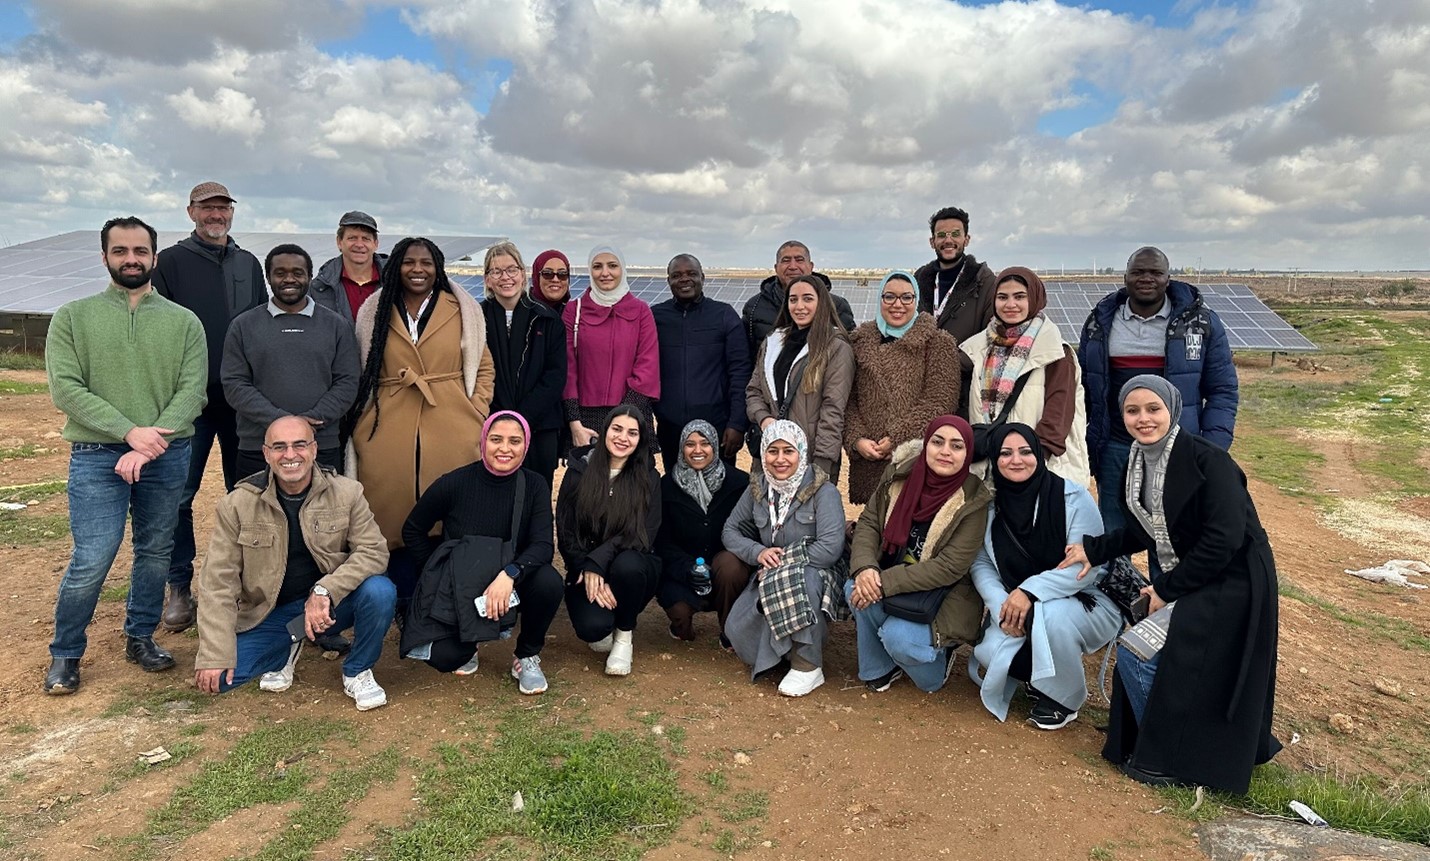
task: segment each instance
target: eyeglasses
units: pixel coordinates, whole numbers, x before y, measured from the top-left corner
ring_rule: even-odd
[[[489,270],[486,274],[496,278],[519,278],[523,271],[520,267],[514,266],[507,267]]]
[[[961,238],[963,235],[962,231],[939,231],[934,234],[936,239],[954,239]]]
[[[565,281],[569,280],[570,276],[569,271],[565,270],[559,271],[547,269],[542,269],[539,274],[543,279]]]
[[[892,304],[897,303],[905,305],[913,305],[916,298],[914,294],[896,294],[889,292],[883,292],[880,297],[882,302],[886,304]]]
[[[282,455],[291,449],[294,453],[300,455],[304,454],[311,448],[316,446],[315,441],[298,441],[290,444],[285,442],[281,442],[272,444],[265,444],[265,448]]]
[[[228,213],[234,210],[233,205],[229,204],[218,205],[208,204],[197,204],[196,207],[199,211],[207,213]]]

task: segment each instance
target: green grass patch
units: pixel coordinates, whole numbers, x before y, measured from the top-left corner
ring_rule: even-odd
[[[37,727],[31,724],[22,722],[12,725],[7,728],[7,732],[13,735],[19,735],[33,733],[37,731]]]
[[[350,767],[342,768],[329,776],[323,789],[306,797],[301,807],[289,815],[286,829],[252,856],[252,861],[308,861],[315,847],[336,837],[351,818],[348,806],[363,798],[375,782],[389,783],[396,777],[399,756],[395,748],[388,747]]]
[[[1250,788],[1244,797],[1208,792],[1202,805],[1195,812],[1195,791],[1187,788],[1169,788],[1160,790],[1171,802],[1176,811],[1197,821],[1215,819],[1230,808],[1259,814],[1295,817],[1288,807],[1289,801],[1298,800],[1312,808],[1333,827],[1381,838],[1430,845],[1430,783],[1411,786],[1386,784],[1367,776],[1343,778],[1332,775],[1295,772],[1274,763],[1257,768],[1253,773]]]
[[[18,512],[0,511],[0,545],[35,545],[49,543],[68,538],[69,533],[69,522],[67,514],[34,514],[22,511]]]
[[[1312,471],[1324,463],[1324,457],[1301,443],[1281,433],[1257,429],[1250,433],[1245,432],[1248,428],[1241,428],[1235,443],[1236,460],[1248,473],[1290,495],[1321,500],[1325,496],[1314,490],[1311,480]]]
[[[101,591],[99,600],[102,602],[113,603],[126,601],[129,593],[129,585],[126,583],[120,585],[104,587]]]
[[[30,353],[11,349],[9,350],[0,350],[0,369],[7,370],[45,370],[45,361],[42,353]]]
[[[720,817],[727,822],[736,823],[764,817],[768,812],[769,801],[768,794],[762,791],[743,791],[735,794],[732,798],[729,806],[720,811]]]
[[[149,715],[164,715],[176,713],[196,713],[212,702],[213,697],[188,686],[155,690],[143,690],[130,687],[123,689],[118,697],[100,715],[105,718],[136,715],[142,717],[146,711]]]
[[[0,379],[0,395],[24,395],[48,393],[48,385],[44,383],[34,383],[11,380]]]
[[[701,777],[707,784],[717,791],[723,791],[728,788],[728,779],[724,772],[718,768],[708,771]]]
[[[0,502],[30,503],[43,501],[53,496],[66,493],[67,487],[67,480],[62,480],[52,481],[11,486],[0,488]]]
[[[183,741],[164,746],[171,758],[151,765],[138,758],[131,762],[119,768],[114,775],[115,781],[126,781],[151,772],[171,768],[180,764],[198,753],[200,749],[195,742]]]
[[[445,745],[439,749],[439,761],[418,779],[423,817],[408,827],[388,831],[380,842],[377,857],[394,861],[486,857],[527,848],[514,857],[538,856],[544,859],[633,859],[669,837],[688,813],[689,803],[677,786],[676,775],[653,733],[597,731],[588,736],[573,729],[545,726],[523,710],[510,713],[498,722],[487,744]],[[512,811],[513,795],[523,794],[524,811]]]
[[[1374,612],[1368,612],[1358,615],[1323,597],[1314,594],[1281,576],[1278,583],[1278,591],[1281,595],[1322,611],[1333,618],[1349,626],[1359,629],[1380,640],[1396,644],[1408,649],[1430,652],[1430,639],[1408,621]]]
[[[38,452],[38,446],[31,443],[27,443],[17,447],[0,447],[0,461],[32,458],[36,456]]]
[[[258,729],[243,737],[224,758],[207,763],[189,783],[179,788],[165,805],[152,813],[144,832],[128,841],[135,859],[148,859],[184,837],[202,831],[211,824],[238,811],[260,804],[281,804],[301,798],[314,798],[322,793],[308,792],[317,771],[307,759],[318,753],[324,743],[336,736],[350,736],[351,726],[343,722],[300,719]]]

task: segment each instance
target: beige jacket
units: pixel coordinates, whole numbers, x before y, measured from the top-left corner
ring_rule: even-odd
[[[267,470],[241,481],[220,503],[205,562],[196,581],[198,644],[196,669],[228,669],[236,666],[238,633],[254,628],[272,612],[285,575],[289,535],[287,520],[276,496],[276,486]],[[329,592],[335,606],[369,577],[386,571],[390,554],[358,482],[315,468],[311,488],[299,512],[305,543],[322,575],[319,581]]]
[[[855,378],[855,361],[852,348],[843,336],[832,341],[831,354],[825,366],[820,390],[812,393],[804,391],[802,374],[808,363],[807,347],[798,357],[790,370],[790,380],[799,382],[787,389],[788,419],[800,426],[807,438],[810,459],[832,476],[837,475],[837,466],[841,461],[846,408]],[[760,427],[766,418],[779,418],[775,394],[774,365],[783,343],[783,332],[776,328],[761,344],[746,391],[747,417],[755,427]]]

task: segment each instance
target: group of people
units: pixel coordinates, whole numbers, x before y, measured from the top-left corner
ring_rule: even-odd
[[[135,558],[125,619],[126,657],[151,672],[175,665],[152,633],[199,626],[195,684],[213,694],[256,680],[265,691],[289,688],[305,640],[343,652],[343,688],[362,711],[387,702],[372,672],[394,617],[401,628],[400,655],[461,676],[477,672],[480,644],[516,635],[511,674],[524,695],[547,690],[540,655],[559,607],[613,677],[632,673],[635,627],[652,599],[667,612],[671,637],[695,640],[698,613],[715,613],[718,643],[759,675],[778,672],[780,694],[803,697],[824,683],[824,648],[832,622],[854,618],[860,680],[880,693],[904,677],[930,693],[947,683],[959,645],[972,646],[967,668],[988,711],[1003,721],[1022,688],[1035,727],[1066,727],[1088,697],[1082,657],[1111,645],[1129,620],[1101,583],[1112,561],[1146,549],[1151,576],[1140,588],[1152,610],[1177,603],[1165,647],[1150,659],[1119,647],[1107,756],[1136,779],[1244,790],[1252,767],[1279,749],[1270,731],[1277,639],[1275,567],[1242,474],[1229,455],[1238,390],[1224,327],[1192,285],[1170,279],[1167,257],[1153,247],[1132,254],[1123,287],[1096,306],[1074,347],[1045,315],[1046,287],[1023,266],[995,272],[968,254],[968,213],[947,207],[929,219],[932,262],[882,279],[877,318],[859,324],[799,241],[778,247],[774,273],[741,311],[705,295],[701,261],[681,253],[666,268],[671,298],[652,307],[630,292],[621,251],[601,244],[588,254],[589,290],[572,299],[570,259],[552,249],[527,262],[509,241],[487,249],[481,302],[449,282],[441,249],[427,238],[404,238],[380,256],[376,219],[356,210],[339,219],[336,256],[317,270],[303,247],[277,245],[261,264],[229,237],[235,202],[223,185],[207,181],[190,192],[191,237],[158,253],[156,232],[137,218],[113,218],[100,232],[109,288],[57,310],[46,343],[51,390],[72,446],[69,491],[74,553],[60,585],[46,692],[76,691],[87,625],[132,511]],[[227,487],[195,588],[192,501],[216,439]],[[849,523],[838,480],[847,460],[848,502],[864,509]],[[735,465],[742,447],[751,453],[750,473]],[[561,461],[566,467],[552,506],[552,482]]]

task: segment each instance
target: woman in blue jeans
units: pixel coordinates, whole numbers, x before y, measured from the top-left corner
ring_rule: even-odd
[[[903,443],[894,452],[891,465],[856,525],[852,544],[850,569],[855,575],[844,587],[856,621],[860,677],[871,691],[884,692],[905,673],[923,691],[933,693],[944,685],[951,669],[956,645],[975,641],[984,607],[970,579],[970,567],[982,543],[991,495],[980,479],[969,475],[973,442],[972,427],[963,419],[945,414],[927,424],[922,439]],[[931,620],[914,620],[890,611],[887,602],[890,597],[909,597],[932,590],[944,591]]]

